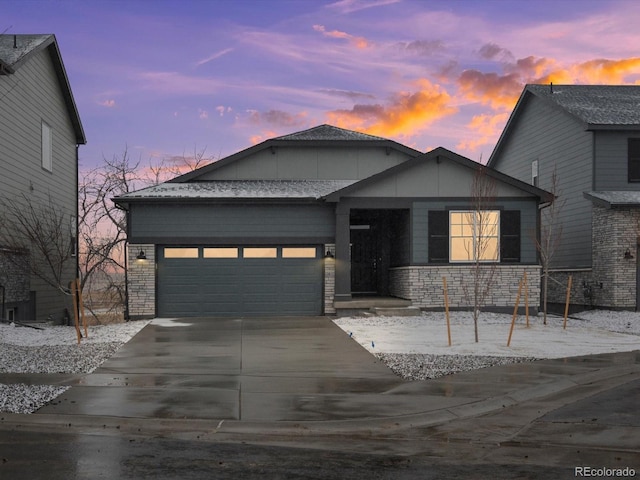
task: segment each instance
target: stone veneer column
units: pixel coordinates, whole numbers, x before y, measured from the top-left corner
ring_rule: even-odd
[[[153,318],[155,315],[156,301],[155,297],[156,287],[156,276],[155,245],[151,244],[129,244],[128,249],[128,299],[129,315],[131,319]],[[135,259],[141,250],[145,252],[146,260],[141,260]]]
[[[324,258],[324,315],[332,315],[336,313],[336,310],[334,305],[335,295],[335,245],[333,244],[328,244],[324,246],[323,256],[328,250],[334,257],[334,258]]]
[[[595,305],[619,309],[635,309],[636,303],[636,295],[637,247],[640,224],[640,209],[616,208],[608,209],[594,206],[592,217],[593,273],[593,282],[592,289]],[[625,258],[625,253],[628,249],[633,258]]]

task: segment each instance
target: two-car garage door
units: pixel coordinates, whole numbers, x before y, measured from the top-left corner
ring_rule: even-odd
[[[266,247],[238,246],[215,247],[201,246],[178,247],[172,246],[158,246],[157,295],[158,316],[214,316],[307,315],[318,315],[322,313],[323,269],[320,246],[270,246]]]

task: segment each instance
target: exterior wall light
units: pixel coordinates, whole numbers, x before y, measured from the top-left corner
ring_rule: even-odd
[[[629,248],[627,248],[624,254],[624,258],[627,259],[633,259],[634,257]]]
[[[145,260],[147,259],[144,250],[140,250],[140,251],[136,257],[137,260]]]
[[[326,259],[334,258],[334,256],[330,250],[327,250],[324,257]]]

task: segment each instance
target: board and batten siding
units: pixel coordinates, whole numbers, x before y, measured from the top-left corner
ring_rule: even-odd
[[[592,190],[593,166],[592,132],[588,132],[582,124],[558,108],[554,108],[533,96],[522,106],[515,124],[511,125],[510,135],[503,140],[503,145],[493,164],[495,169],[526,182],[531,183],[532,179],[531,167],[533,161],[538,160],[539,178],[538,187],[551,191],[551,178],[555,168],[557,169],[559,201],[563,203],[559,218],[563,225],[561,243],[552,263],[555,268],[590,268],[592,259],[591,250],[591,203],[583,197],[583,192]]]
[[[408,160],[410,156],[396,150],[387,150],[383,147],[344,147],[322,146],[312,147],[306,146],[280,146],[273,149],[265,149],[230,163],[201,176],[198,180],[276,180],[280,179],[291,180],[357,180],[365,178]]]
[[[245,242],[270,243],[284,241],[291,243],[324,243],[335,238],[335,212],[333,205],[268,205],[192,204],[132,204],[130,211],[130,223],[129,242],[134,243],[177,244],[233,244],[239,241]]]
[[[628,138],[640,138],[640,132],[636,131],[594,131],[595,157],[595,181],[594,190],[598,191],[617,190],[640,190],[640,182],[628,182]]]
[[[2,101],[0,112],[0,163],[2,170],[0,177],[0,195],[17,200],[24,195],[34,203],[53,204],[70,216],[77,216],[77,178],[76,137],[48,49],[44,49],[36,53],[13,74],[0,76],[0,97]],[[36,291],[36,306],[37,320],[44,320],[50,315],[59,316],[66,306],[64,299],[57,290],[32,276],[31,290]],[[52,129],[52,172],[42,168],[41,146],[42,124],[44,120]],[[70,280],[75,277],[75,259],[69,263],[65,276]]]

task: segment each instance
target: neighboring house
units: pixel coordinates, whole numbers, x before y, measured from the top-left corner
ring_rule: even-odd
[[[638,309],[640,302],[639,276],[640,203],[640,86],[566,85],[527,85],[524,90],[487,164],[507,174],[543,188],[550,189],[552,172],[557,171],[559,201],[561,206],[559,222],[562,226],[561,243],[552,264],[554,281],[550,282],[550,301],[564,302],[568,275],[573,277],[572,303],[578,307],[604,307],[618,309]]]
[[[78,145],[87,143],[56,40],[54,35],[2,35],[0,37],[0,164],[2,171],[0,178],[0,198],[26,202],[32,205],[51,205],[68,217],[66,235],[77,239]],[[29,262],[37,261],[29,254],[18,252],[0,243],[0,283],[4,288],[4,307],[1,317],[11,320],[45,320],[49,318],[61,319],[67,302],[61,292],[28,273]],[[64,276],[70,281],[77,275],[77,259],[73,258],[65,266]]]
[[[462,289],[473,268],[462,245],[475,241],[465,213],[473,208],[469,188],[480,164],[441,148],[423,154],[391,140],[323,125],[300,132],[274,138],[170,181],[113,199],[128,212],[129,308],[130,317],[228,315],[319,315],[375,306],[380,298],[405,299],[400,304],[423,308],[444,308],[442,277],[448,277],[451,306],[470,307]],[[496,195],[489,207],[493,225],[492,252],[485,258],[496,268],[495,287],[486,302],[492,307],[513,308],[519,281],[527,271],[532,294],[539,294],[539,269],[534,242],[541,203],[550,201],[549,193],[490,169],[483,169],[496,185]]]

